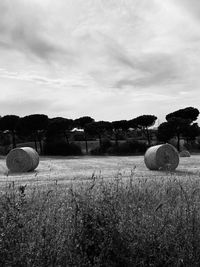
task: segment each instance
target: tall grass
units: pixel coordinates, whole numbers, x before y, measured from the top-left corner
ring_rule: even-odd
[[[0,266],[88,266],[114,266],[118,267],[133,266],[200,266],[200,183],[198,179],[183,178],[172,175],[166,180],[146,179],[135,179],[133,173],[128,180],[123,181],[120,173],[110,182],[93,176],[88,184],[66,187],[56,185],[45,190],[37,188],[31,189],[22,185],[17,188],[13,184],[0,194]]]

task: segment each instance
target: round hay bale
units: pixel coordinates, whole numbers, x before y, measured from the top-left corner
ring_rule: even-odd
[[[179,155],[181,157],[190,157],[191,156],[189,151],[187,150],[182,150]]]
[[[144,161],[148,169],[153,170],[167,170],[172,171],[176,169],[179,163],[179,156],[178,152],[175,148],[175,147],[169,144],[161,144],[163,145],[158,145],[150,147],[146,152],[144,157]]]
[[[6,159],[6,164],[8,168],[11,172],[27,172],[32,171],[38,166],[39,162],[39,156],[38,154],[33,148],[29,147],[23,147],[19,148],[16,148],[11,150],[7,156]]]

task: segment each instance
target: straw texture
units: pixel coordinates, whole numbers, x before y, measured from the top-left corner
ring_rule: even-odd
[[[144,161],[148,169],[153,170],[168,170],[172,171],[176,169],[179,163],[179,156],[178,152],[172,145],[168,144],[163,144],[161,145],[153,146],[149,148],[146,152],[144,157]]]
[[[26,172],[33,171],[38,166],[39,162],[39,156],[37,152],[32,148],[30,147],[23,147],[19,148],[16,148],[11,150],[7,156],[6,159],[6,164],[8,168],[11,172]]]
[[[188,150],[184,150],[180,152],[179,156],[182,157],[190,157],[191,156],[189,151]]]

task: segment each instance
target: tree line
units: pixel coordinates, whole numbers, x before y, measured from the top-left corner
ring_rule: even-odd
[[[44,114],[34,114],[21,117],[14,115],[6,115],[0,118],[0,129],[1,133],[9,133],[12,137],[12,147],[16,148],[16,137],[20,136],[32,138],[35,143],[36,150],[38,150],[38,143],[41,154],[43,151],[42,141],[51,142],[57,138],[62,137],[68,145],[69,144],[70,136],[75,128],[82,130],[84,138],[86,150],[88,154],[88,138],[92,136],[98,138],[100,148],[102,145],[102,140],[105,135],[110,136],[115,139],[115,146],[119,146],[119,139],[122,134],[126,137],[127,133],[133,131],[140,131],[146,139],[147,145],[151,146],[151,132],[150,128],[155,125],[157,118],[155,115],[142,115],[130,120],[104,121],[96,121],[92,117],[84,116],[76,119],[72,119],[60,117],[50,118]],[[187,141],[194,140],[199,134],[199,125],[194,122],[198,119],[199,112],[198,108],[188,107],[187,108],[178,110],[172,113],[166,115],[166,121],[159,125],[156,134],[158,141],[166,142],[175,136],[177,139],[177,148],[180,149],[180,140],[183,136]]]

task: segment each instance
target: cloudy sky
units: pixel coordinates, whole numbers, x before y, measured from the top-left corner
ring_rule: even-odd
[[[0,115],[15,114],[22,116],[37,113],[44,113],[50,117],[61,116],[69,118],[75,118],[86,115],[91,116],[97,120],[110,120],[129,119],[144,114],[155,114],[162,122],[167,113],[189,106],[200,108],[200,0],[56,0],[0,0],[0,7]]]

